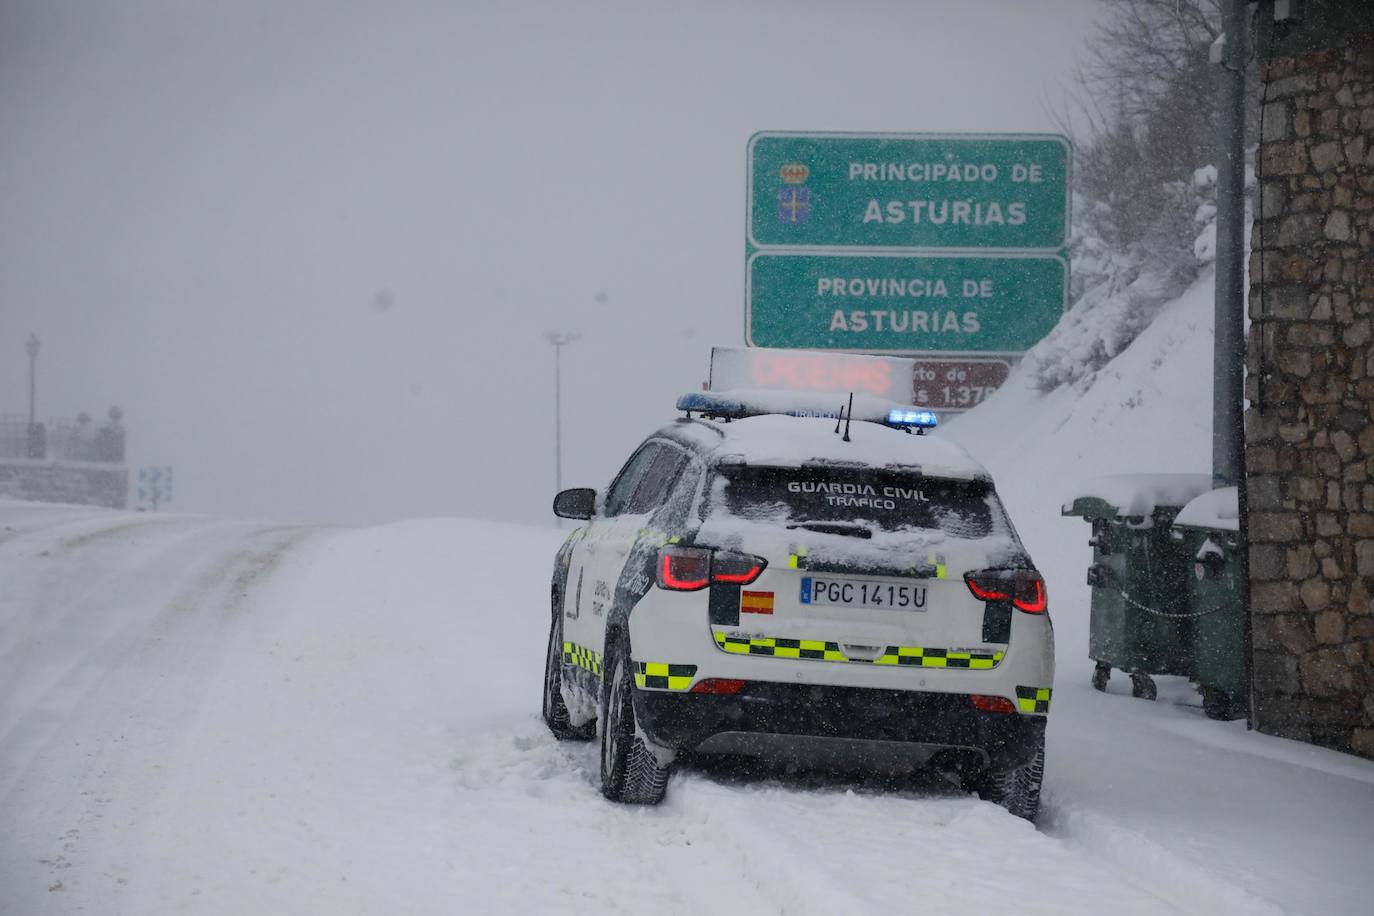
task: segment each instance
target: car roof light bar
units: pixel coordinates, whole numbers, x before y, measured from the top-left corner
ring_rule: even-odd
[[[691,413],[692,412],[700,413],[703,417],[713,417],[725,419],[736,419],[750,415],[742,402],[732,398],[722,397],[712,392],[690,392],[679,397],[676,404],[676,409]]]
[[[938,417],[933,411],[925,409],[911,409],[899,408],[890,411],[886,420],[886,425],[922,432],[926,430],[936,428],[938,424]]]
[[[692,391],[678,398],[676,408],[689,414],[696,413],[705,418],[731,420],[764,415],[784,415],[798,417],[820,417],[834,419],[851,416],[843,401],[830,394],[768,390]],[[938,421],[934,412],[927,409],[904,406],[882,398],[860,394],[853,397],[852,420],[880,424],[907,431],[922,432],[935,427]]]

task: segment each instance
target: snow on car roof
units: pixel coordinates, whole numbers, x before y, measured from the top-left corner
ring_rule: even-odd
[[[855,465],[909,469],[928,476],[962,480],[989,479],[989,473],[958,444],[938,435],[916,435],[875,423],[856,421],[849,426],[850,442],[843,441],[843,430],[837,435],[835,419],[764,415],[710,424],[724,436],[708,454],[717,463],[737,462],[757,466],[796,467],[808,464]]]

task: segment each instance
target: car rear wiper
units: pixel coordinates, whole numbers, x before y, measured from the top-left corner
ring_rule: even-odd
[[[787,525],[789,529],[801,528],[822,533],[871,539],[874,532],[868,527],[858,523],[846,522],[803,522]]]

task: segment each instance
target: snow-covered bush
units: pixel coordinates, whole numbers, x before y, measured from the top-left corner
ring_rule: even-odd
[[[1151,323],[1160,309],[1190,284],[1215,258],[1215,168],[1208,166],[1195,171],[1190,181],[1170,182],[1161,190],[1160,199],[1167,201],[1136,243],[1112,245],[1087,230],[1092,219],[1078,219],[1069,247],[1073,270],[1072,307],[1052,332],[1026,355],[1037,387],[1044,391],[1085,381],[1132,342]],[[1081,196],[1076,202],[1098,209],[1109,204],[1084,201]]]
[[[1208,48],[1220,33],[1218,0],[1100,0],[1105,11],[1092,40],[1078,80],[1079,93],[1060,123],[1076,136],[1074,228],[1068,248],[1072,264],[1071,308],[1054,331],[1026,355],[1034,382],[1042,391],[1087,380],[1149,325],[1161,308],[1195,280],[1215,259],[1216,169],[1208,164],[1214,153],[1214,109]]]

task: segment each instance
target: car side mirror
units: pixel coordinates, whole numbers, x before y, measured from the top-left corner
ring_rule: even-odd
[[[591,488],[570,488],[557,493],[553,503],[553,510],[556,515],[563,518],[587,520],[594,516],[596,497],[596,491]]]

